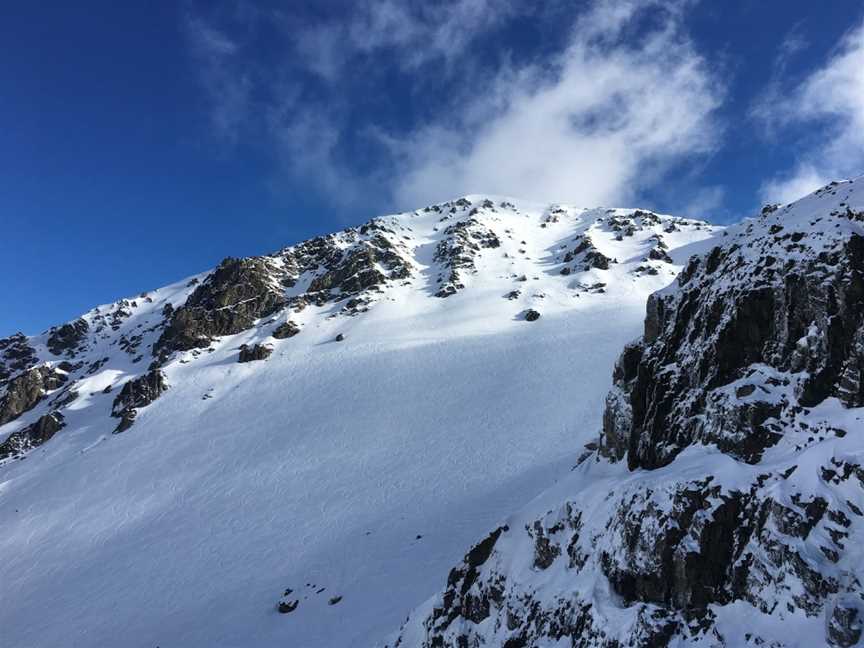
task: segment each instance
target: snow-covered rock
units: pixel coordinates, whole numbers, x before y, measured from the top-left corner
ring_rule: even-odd
[[[785,208],[771,209],[725,233],[716,247],[690,261],[674,285],[650,296],[642,339],[626,347],[616,365],[599,438],[588,449],[573,472],[518,513],[503,519],[450,573],[444,591],[414,611],[388,646],[410,647],[661,646],[853,646],[860,642],[864,620],[864,463],[864,178],[831,184]]]

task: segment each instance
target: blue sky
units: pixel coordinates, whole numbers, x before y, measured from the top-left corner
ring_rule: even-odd
[[[3,290],[0,333],[37,332],[103,303],[156,287],[211,267],[224,257],[262,253],[375,216],[469,193],[494,193],[591,205],[629,205],[729,222],[750,214],[764,201],[786,201],[832,178],[864,173],[864,10],[859,2],[635,0],[528,3],[504,0],[449,0],[445,2],[228,2],[39,2],[6,7],[0,29],[5,54],[0,59],[0,119],[0,286]]]

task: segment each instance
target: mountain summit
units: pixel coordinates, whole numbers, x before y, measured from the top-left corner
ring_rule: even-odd
[[[447,570],[475,539],[565,475],[602,424],[599,403],[610,388],[613,360],[640,329],[648,295],[670,283],[693,254],[714,247],[722,231],[703,222],[632,209],[587,209],[484,196],[470,196],[299,243],[267,256],[226,260],[209,272],[96,309],[38,336],[16,335],[0,341],[0,579],[5,593],[0,618],[4,642],[11,646],[355,646],[372,646],[401,624],[412,607],[434,593]]]

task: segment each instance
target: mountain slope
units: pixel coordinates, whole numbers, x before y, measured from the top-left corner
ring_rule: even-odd
[[[674,285],[650,297],[642,340],[627,346],[617,362],[597,448],[573,472],[517,514],[491,526],[495,530],[473,548],[449,574],[445,590],[414,612],[389,646],[575,646],[612,648],[622,646],[853,646],[860,642],[864,620],[864,565],[860,548],[864,529],[864,302],[864,178],[830,185],[783,209],[766,208],[761,216],[727,232],[720,245],[690,261]]]
[[[565,474],[601,423],[597,403],[609,389],[612,364],[622,345],[638,334],[647,295],[669,283],[691,254],[711,246],[717,230],[703,223],[633,210],[593,210],[469,196],[308,241],[264,257],[228,259],[211,272],[98,309],[38,337],[14,336],[0,342],[0,578],[4,593],[0,619],[5,644],[12,646],[370,646],[400,624],[413,605],[434,593],[442,574],[475,538]]]

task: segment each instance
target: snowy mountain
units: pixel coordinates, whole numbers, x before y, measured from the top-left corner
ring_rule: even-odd
[[[471,605],[451,603],[427,634],[418,611],[404,631],[401,645],[442,645],[433,636],[503,637],[508,605],[526,592],[552,606],[532,588],[554,593],[599,583],[594,551],[581,575],[555,554],[546,570],[522,562],[535,546],[557,547],[574,529],[555,526],[566,497],[578,496],[572,513],[596,507],[580,524],[595,529],[626,492],[651,498],[639,489],[691,461],[694,479],[703,474],[700,456],[719,462],[715,484],[725,492],[757,468],[689,440],[724,437],[737,448],[734,432],[683,428],[654,453],[637,439],[625,442],[627,420],[641,430],[643,410],[616,409],[603,451],[569,471],[602,425],[602,397],[612,386],[612,366],[623,345],[639,334],[649,294],[670,284],[691,255],[712,249],[723,232],[705,223],[630,209],[589,209],[473,195],[310,240],[266,256],[226,260],[209,272],[96,309],[38,336],[0,339],[0,644],[12,647],[372,646],[386,640],[418,603],[433,595],[467,547],[523,506],[563,478],[542,501],[560,504],[528,534],[513,520],[461,600],[502,576],[502,599],[490,604],[480,625],[463,619]],[[654,349],[674,324],[680,291],[653,300],[659,336],[655,344],[630,353],[616,377],[617,402],[646,387],[633,377],[634,366],[656,367]],[[761,364],[745,403],[793,397],[795,384],[769,383],[787,374]],[[825,245],[859,225],[820,212]],[[687,269],[691,287],[710,282],[703,262]],[[821,348],[819,323],[798,355]],[[825,415],[821,405],[798,414],[801,424]],[[833,474],[848,489],[850,457]],[[799,453],[785,442],[767,449],[763,463],[776,452]],[[730,255],[719,273],[736,286]],[[634,585],[626,593],[639,601],[649,585]],[[620,607],[614,613],[627,621],[637,607]],[[632,445],[629,463],[613,460]],[[624,564],[624,547],[608,563]],[[815,440],[806,452],[828,452]],[[836,415],[851,412],[832,400]],[[521,615],[518,628],[535,627]]]
[[[674,285],[650,297],[642,339],[625,347],[616,364],[599,436],[572,472],[516,514],[500,519],[442,580],[445,589],[414,612],[388,646],[618,647],[623,646],[859,646],[864,622],[864,464],[864,177],[830,185],[785,208],[767,207],[760,216],[724,233],[715,248],[689,261]]]

